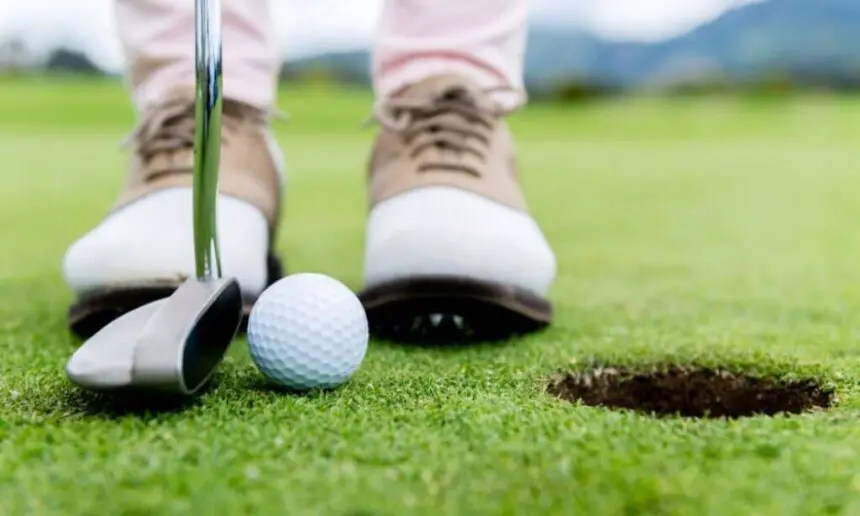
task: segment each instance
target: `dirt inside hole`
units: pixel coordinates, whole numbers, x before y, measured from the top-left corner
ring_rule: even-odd
[[[786,381],[752,376],[726,370],[679,366],[669,366],[644,370],[610,367],[595,368],[587,371],[559,375],[549,383],[548,392],[562,399],[591,406],[632,410],[656,416],[677,416],[691,418],[737,418],[761,415],[794,414],[832,407],[834,391],[811,379]]]

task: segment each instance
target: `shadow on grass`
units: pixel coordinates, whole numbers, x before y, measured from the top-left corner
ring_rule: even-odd
[[[452,341],[448,342],[405,342],[401,340],[397,340],[374,338],[371,343],[372,346],[383,348],[406,350],[418,352],[426,352],[450,354],[464,353],[478,351],[487,351],[496,350],[509,347],[516,345],[518,339],[512,339],[504,341],[483,341],[461,342]]]
[[[217,389],[221,385],[219,380],[216,376],[204,387],[193,396],[187,396],[165,393],[134,391],[121,391],[113,393],[104,393],[79,390],[64,390],[60,398],[63,407],[66,412],[79,415],[112,419],[124,416],[135,415],[145,419],[159,415],[183,412],[200,404],[201,397]]]
[[[239,383],[236,387],[244,391],[273,396],[289,396],[294,398],[315,399],[321,398],[336,392],[341,388],[327,389],[296,390],[276,384],[263,377],[255,375]]]

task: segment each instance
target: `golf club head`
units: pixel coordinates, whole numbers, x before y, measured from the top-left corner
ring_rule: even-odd
[[[69,379],[83,389],[98,391],[154,391],[182,395],[193,395],[208,382],[230,345],[238,330],[242,315],[242,297],[238,282],[233,278],[208,281],[188,279],[170,297],[149,303],[115,320],[85,342],[68,361],[65,370]]]

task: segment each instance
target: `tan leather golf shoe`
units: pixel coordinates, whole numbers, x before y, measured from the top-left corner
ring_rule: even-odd
[[[88,337],[120,315],[152,300],[168,296],[188,277],[194,274],[192,214],[192,188],[194,125],[194,92],[181,91],[143,114],[133,137],[133,155],[124,186],[115,204],[104,219],[69,248],[63,260],[63,274],[76,299],[69,312],[69,326],[79,337]],[[266,114],[248,105],[225,99],[223,106],[222,141],[217,220],[223,273],[239,280],[248,310],[265,287],[282,276],[282,266],[272,249],[280,211],[283,174],[280,153],[270,135]]]
[[[556,274],[556,257],[528,208],[518,181],[515,145],[503,113],[492,94],[457,76],[439,76],[415,84],[377,106],[376,118],[382,126],[372,149],[368,179],[370,212],[367,226],[364,271],[366,289],[360,293],[376,335],[397,339],[495,339],[536,330],[550,323],[553,309],[546,296]]]

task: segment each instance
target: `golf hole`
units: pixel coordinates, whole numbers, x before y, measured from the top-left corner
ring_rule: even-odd
[[[755,416],[771,416],[779,414],[796,414],[831,407],[833,400],[833,389],[825,387],[811,379],[785,381],[724,370],[681,366],[671,366],[642,370],[608,367],[595,368],[587,371],[562,374],[554,378],[548,386],[548,392],[561,399],[590,406],[631,410],[658,417],[719,418],[731,419]]]

